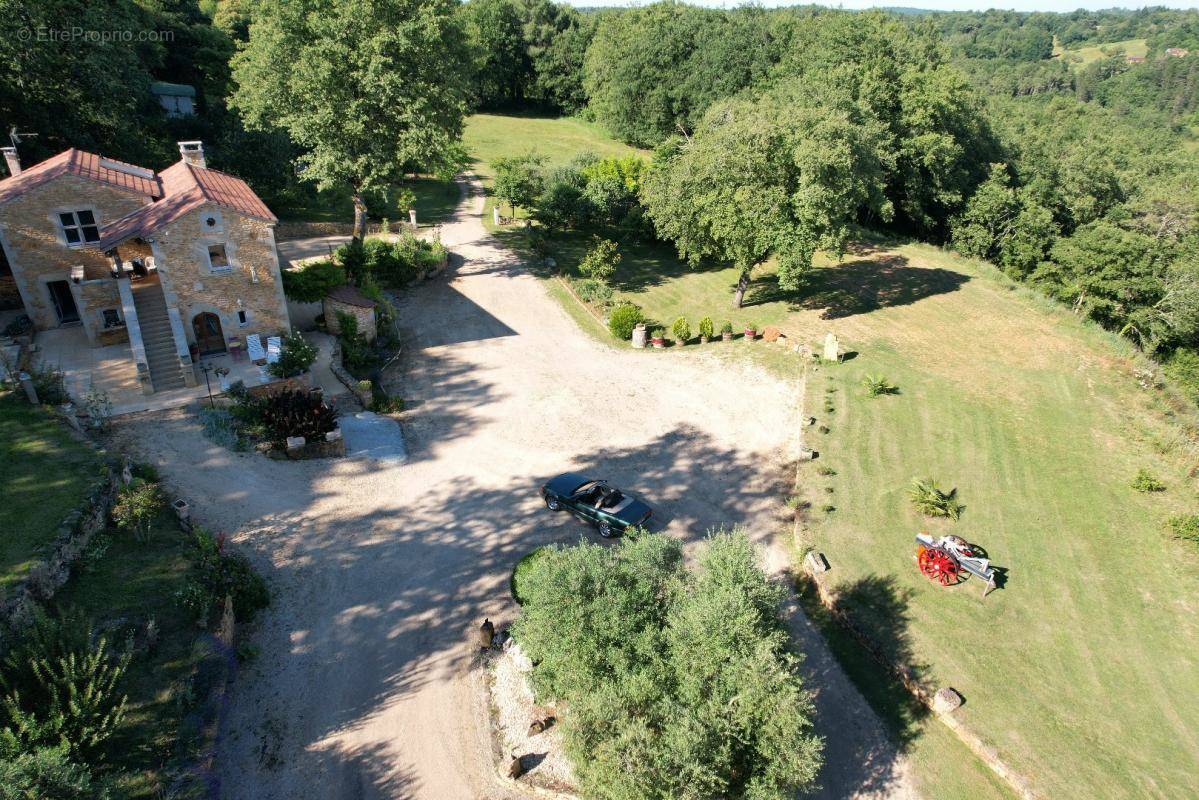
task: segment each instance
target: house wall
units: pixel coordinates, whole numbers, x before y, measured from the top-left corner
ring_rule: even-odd
[[[247,334],[276,335],[290,330],[290,322],[282,287],[272,226],[266,222],[248,217],[224,208],[206,205],[157,231],[152,238],[151,245],[168,305],[179,309],[189,343],[194,343],[193,318],[204,311],[220,316],[225,341],[237,336],[244,342]],[[224,244],[232,270],[226,273],[213,272],[209,267],[208,248],[209,244]],[[247,321],[243,327],[238,320],[238,310],[246,311]],[[209,227],[206,222],[214,217],[217,224]]]
[[[8,259],[26,311],[39,329],[58,327],[59,322],[46,283],[57,280],[69,280],[72,266],[83,265],[87,279],[98,280],[108,279],[110,267],[108,259],[98,250],[84,247],[71,249],[60,235],[57,212],[84,209],[92,210],[101,226],[128,214],[150,201],[150,198],[66,173],[28,191],[0,207],[0,242]],[[116,297],[115,285],[111,292],[89,291],[81,293],[72,288],[84,325],[90,336],[103,325],[102,307],[82,306],[80,298],[104,302]],[[118,303],[104,307],[120,308]]]

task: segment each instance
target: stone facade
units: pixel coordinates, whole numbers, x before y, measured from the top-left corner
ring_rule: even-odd
[[[101,227],[151,202],[149,197],[69,174],[63,174],[11,200],[0,208],[0,239],[26,310],[39,329],[57,327],[60,323],[48,285],[51,281],[70,281],[73,266],[84,267],[84,281],[70,286],[81,321],[91,340],[96,344],[104,327],[106,310],[120,310],[115,287],[110,290],[100,284],[111,283],[111,261],[96,249],[85,247],[69,247],[62,236],[57,213],[90,209]]]
[[[283,291],[272,226],[267,222],[209,204],[163,227],[151,237],[150,242],[168,306],[178,308],[190,344],[195,342],[192,322],[197,315],[206,312],[218,315],[226,342],[236,336],[244,343],[247,334],[258,333],[263,337],[285,333],[291,328]],[[209,245],[223,245],[230,267],[228,271],[214,270],[210,265],[208,251]]]

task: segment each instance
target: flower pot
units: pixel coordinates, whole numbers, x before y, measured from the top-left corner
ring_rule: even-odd
[[[733,332],[730,331],[726,332],[722,332],[721,337],[722,341],[728,342],[733,340],[734,336]]]
[[[745,328],[744,333],[745,339],[748,341],[752,341],[756,338],[757,334],[756,330],[752,328]]]
[[[652,344],[654,348],[665,348],[665,337],[653,337],[652,340]]]
[[[705,344],[709,342],[709,337],[705,335],[700,335],[699,340],[700,344]]]

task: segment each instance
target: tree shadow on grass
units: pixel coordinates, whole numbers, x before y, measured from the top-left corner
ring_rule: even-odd
[[[883,308],[908,305],[933,296],[956,291],[971,279],[968,275],[941,268],[910,267],[905,257],[892,254],[884,254],[874,257],[844,262],[831,266],[813,269],[804,277],[799,291],[788,291],[781,288],[776,275],[770,274],[752,280],[747,295],[745,307],[785,301],[790,311],[821,310],[821,319],[837,319],[870,312]]]

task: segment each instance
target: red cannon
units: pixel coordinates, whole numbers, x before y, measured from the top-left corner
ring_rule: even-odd
[[[952,586],[965,578],[964,572],[984,580],[983,597],[995,586],[995,571],[982,549],[958,536],[949,535],[936,539],[925,533],[918,533],[915,538],[918,545],[916,558],[919,569],[926,576],[944,586]]]

